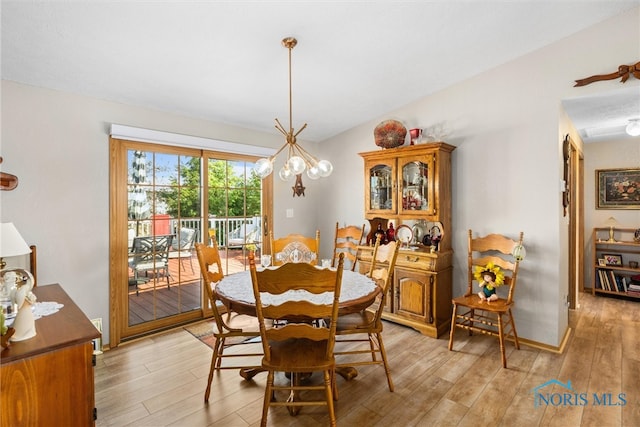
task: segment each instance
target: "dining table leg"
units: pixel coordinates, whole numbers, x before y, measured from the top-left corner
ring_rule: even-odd
[[[242,378],[248,381],[253,379],[253,377],[262,372],[266,372],[267,370],[263,368],[259,367],[255,367],[257,368],[242,368],[239,373]]]
[[[341,367],[336,367],[336,373],[343,377],[346,381],[349,381],[357,377],[358,373],[357,369],[354,367],[343,366]]]

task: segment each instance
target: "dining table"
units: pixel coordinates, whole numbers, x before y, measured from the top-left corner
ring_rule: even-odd
[[[234,312],[251,316],[257,316],[251,274],[249,270],[226,275],[214,288],[214,293],[227,309]],[[339,316],[360,312],[373,304],[381,290],[374,280],[363,274],[343,269],[339,305]],[[262,299],[263,304],[277,304],[287,300],[308,300],[317,303],[332,303],[332,294],[313,294],[304,290],[290,290],[280,295],[264,295]],[[335,371],[348,381],[357,376],[357,370],[352,367],[345,367]],[[262,370],[259,369],[250,369],[239,372],[244,379],[250,379]],[[258,271],[267,268],[274,269],[279,267],[257,267]]]

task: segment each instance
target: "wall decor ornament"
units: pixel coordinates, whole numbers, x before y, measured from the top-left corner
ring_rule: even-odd
[[[406,127],[400,122],[396,120],[387,120],[378,124],[374,130],[375,145],[384,148],[394,148],[403,145],[405,142],[407,131]]]
[[[626,169],[610,169],[596,170],[596,209],[640,209],[640,169],[634,168]]]
[[[597,81],[612,80],[617,78],[621,78],[621,83],[625,83],[630,76],[634,76],[636,79],[640,79],[640,61],[632,65],[620,65],[617,71],[609,74],[601,75],[595,75],[582,79],[575,80],[576,83],[574,87],[584,86]]]

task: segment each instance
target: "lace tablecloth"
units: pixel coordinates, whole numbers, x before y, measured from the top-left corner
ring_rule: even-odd
[[[255,299],[253,293],[250,271],[244,271],[226,276],[223,279],[216,287],[216,292],[225,298],[240,302],[251,304],[255,304]],[[340,299],[341,304],[357,299],[374,292],[377,286],[373,280],[364,275],[348,270],[343,271]],[[264,304],[270,305],[273,304],[277,305],[285,301],[292,301],[305,300],[313,302],[317,304],[330,304],[332,301],[332,293],[313,294],[303,290],[292,290],[279,295],[275,295],[265,294],[262,299]]]

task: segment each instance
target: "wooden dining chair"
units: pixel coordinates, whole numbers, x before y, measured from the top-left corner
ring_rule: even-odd
[[[208,403],[213,375],[216,370],[231,369],[238,369],[249,370],[259,368],[258,364],[247,366],[235,364],[223,365],[223,358],[233,358],[262,356],[262,352],[247,352],[243,353],[235,351],[228,354],[224,353],[225,349],[238,345],[251,344],[250,338],[256,338],[260,336],[259,328],[255,319],[248,316],[242,316],[227,310],[224,319],[220,310],[224,307],[215,295],[214,289],[216,285],[223,277],[223,271],[219,252],[214,240],[212,247],[201,243],[196,243],[195,246],[204,286],[214,317],[213,333],[215,340],[204,401]],[[232,325],[232,323],[242,323],[245,328]]]
[[[513,240],[503,235],[493,233],[483,237],[473,237],[472,230],[468,230],[468,287],[466,292],[463,296],[453,299],[453,309],[448,349],[452,351],[456,328],[465,329],[471,334],[477,332],[497,336],[499,340],[503,368],[507,368],[504,339],[513,339],[516,350],[520,348],[515,323],[512,312],[519,265],[523,257],[523,232],[520,232],[518,240]],[[496,287],[497,292],[507,287],[506,296],[497,296],[495,300],[481,298],[477,293],[479,288],[474,290],[473,285],[479,282],[478,277],[482,278],[487,270],[495,278],[503,275],[504,284]]]
[[[317,265],[319,256],[320,244],[320,233],[318,229],[314,237],[309,237],[299,234],[291,234],[274,240],[273,232],[270,230],[270,235],[272,263],[275,267],[286,263],[295,263],[302,262]]]
[[[383,327],[382,314],[387,303],[394,269],[400,246],[397,242],[393,241],[385,245],[380,244],[379,235],[375,244],[368,276],[375,280],[380,289],[378,301],[371,307],[357,313],[340,316],[337,323],[335,356],[355,355],[360,356],[367,355],[366,359],[358,361],[350,358],[342,364],[339,356],[337,362],[337,368],[365,365],[383,365],[386,374],[389,390],[393,392],[394,388],[382,336]],[[362,343],[367,343],[367,349],[357,345],[350,349],[341,350],[344,343]]]
[[[327,405],[331,425],[336,426],[336,420],[334,411],[335,359],[333,352],[341,286],[344,256],[340,255],[337,269],[321,268],[305,263],[287,263],[277,268],[257,270],[253,253],[249,257],[251,276],[264,353],[261,365],[268,373],[264,397],[261,425],[266,427],[269,408],[273,406],[286,406],[293,416],[302,406],[317,405]],[[323,379],[322,384],[305,383],[301,385],[299,375],[322,371]],[[312,295],[309,299],[287,298],[286,292],[304,290]],[[276,372],[290,372],[290,381],[282,385],[274,382]],[[310,399],[314,396],[307,391],[324,391],[324,399],[300,400],[299,392],[306,391],[305,399]],[[290,398],[276,400],[275,392],[288,391]],[[270,327],[269,321],[285,321],[277,327]],[[328,322],[317,322],[318,319],[328,319]]]
[[[360,227],[353,225],[348,225],[344,227],[339,227],[339,223],[336,222],[332,265],[334,268],[338,260],[339,253],[345,253],[345,262],[351,271],[355,271],[357,260],[357,248],[362,242],[364,236],[365,224]]]

